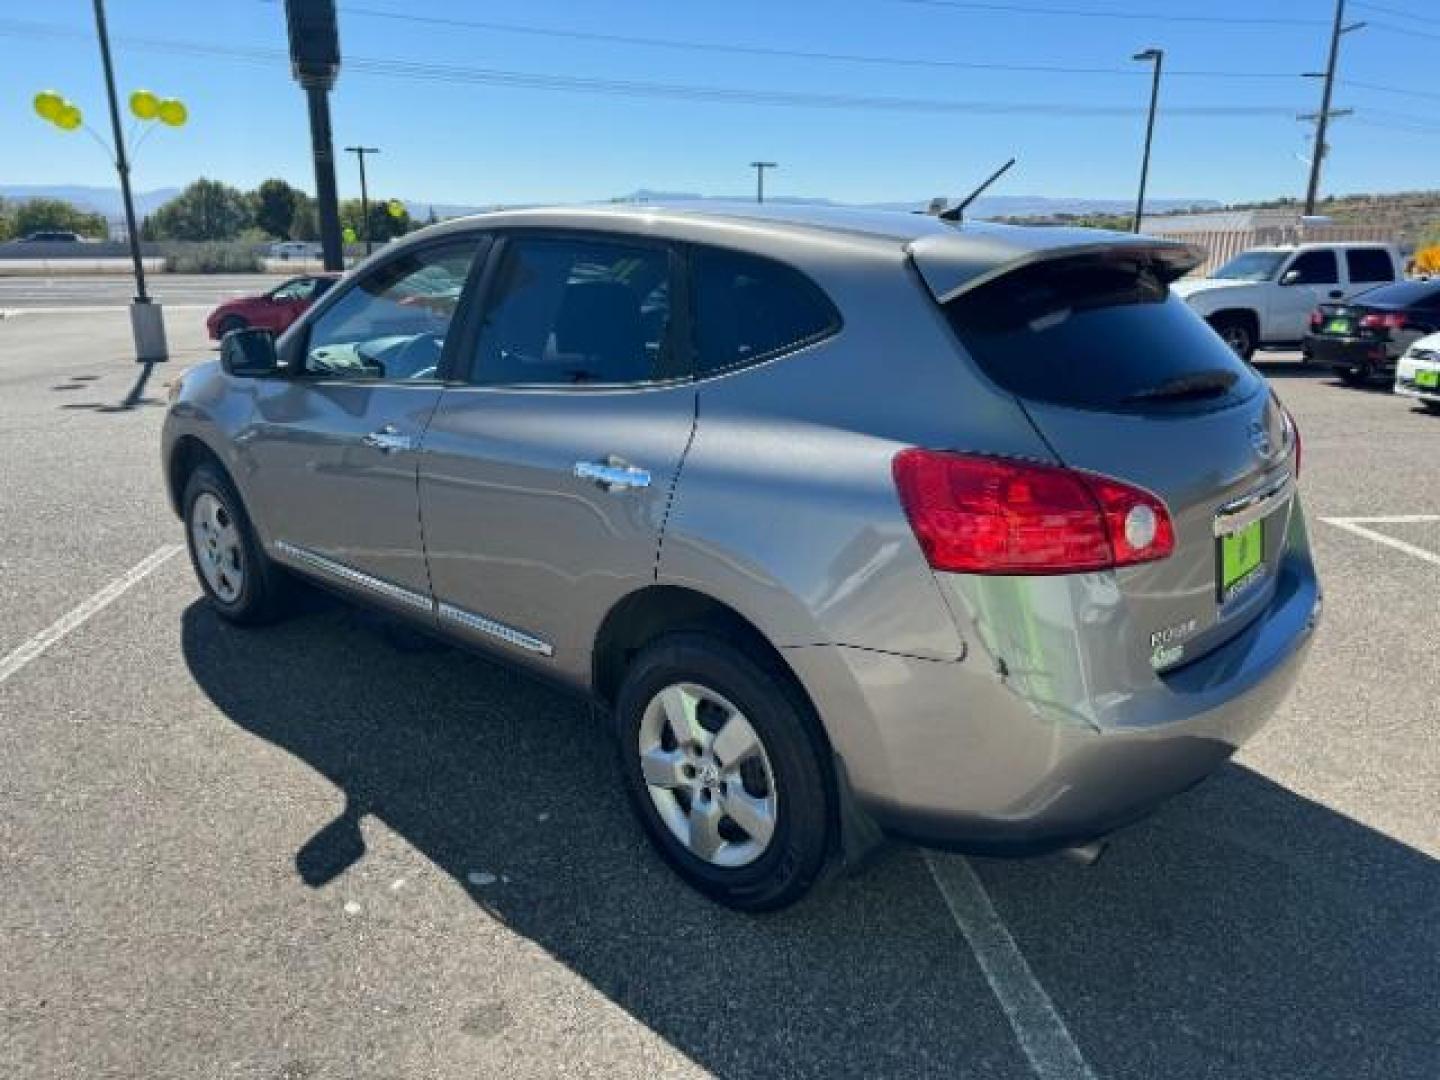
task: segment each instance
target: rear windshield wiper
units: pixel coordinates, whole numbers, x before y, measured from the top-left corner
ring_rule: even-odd
[[[1228,391],[1239,378],[1233,371],[1212,370],[1183,375],[1128,395],[1123,400],[1127,402],[1197,399],[1219,396]]]

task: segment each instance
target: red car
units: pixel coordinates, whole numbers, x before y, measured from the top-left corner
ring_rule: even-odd
[[[339,279],[340,274],[316,274],[292,278],[266,293],[227,301],[212,311],[206,320],[210,338],[218,340],[230,331],[250,327],[268,329],[278,334],[286,329]]]

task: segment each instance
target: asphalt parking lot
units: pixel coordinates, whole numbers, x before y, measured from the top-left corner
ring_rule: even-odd
[[[459,651],[405,649],[375,620],[328,601],[273,629],[245,632],[223,625],[202,606],[161,488],[156,454],[166,379],[207,354],[199,308],[169,317],[174,360],[138,392],[123,310],[20,314],[0,322],[0,1054],[8,1077],[286,1078],[549,1076],[1148,1078],[1427,1078],[1440,1076],[1440,676],[1440,420],[1385,392],[1348,389],[1283,357],[1260,357],[1305,433],[1304,497],[1327,594],[1326,618],[1297,691],[1268,728],[1216,777],[1117,838],[1102,862],[965,860],[898,847],[787,913],[754,919],[718,909],[680,885],[650,853],[624,805],[608,745],[582,705]]]

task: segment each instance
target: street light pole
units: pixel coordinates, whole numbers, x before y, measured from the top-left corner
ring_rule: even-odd
[[[764,161],[755,161],[751,163],[751,167],[755,169],[757,174],[757,203],[764,203],[764,182],[765,170],[777,168],[778,164],[774,162]]]
[[[162,311],[159,305],[152,304],[147,291],[139,236],[129,176],[130,171],[121,122],[103,0],[92,0],[105,80],[114,141],[115,165],[119,176],[128,237],[136,285],[136,293],[130,309],[133,335],[138,362],[147,364],[168,359]]]
[[[1151,48],[1132,56],[1135,61],[1153,61],[1153,75],[1137,202],[1132,231],[1137,234],[1141,231],[1157,108],[1164,54],[1163,49]]]
[[[325,270],[342,271],[343,264],[328,95],[336,80],[340,67],[340,52],[334,0],[284,0],[293,76],[306,92],[316,183],[316,206]]]
[[[366,256],[371,255],[372,247],[371,225],[369,213],[368,192],[365,167],[365,155],[370,154],[376,154],[380,152],[379,148],[362,146],[350,146],[345,148],[346,152],[350,152],[356,154],[358,160],[361,191],[362,213]]]

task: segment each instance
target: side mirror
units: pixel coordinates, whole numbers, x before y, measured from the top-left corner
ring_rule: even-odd
[[[222,367],[227,374],[239,377],[262,377],[275,374],[280,368],[274,334],[266,329],[246,328],[231,331],[223,337],[220,347],[220,358]]]
[[[1299,270],[1292,269],[1286,271],[1280,278],[1279,284],[1283,286],[1290,286],[1299,283],[1301,276]]]

